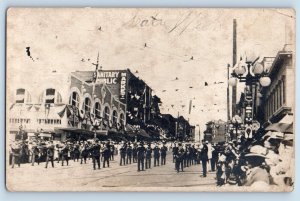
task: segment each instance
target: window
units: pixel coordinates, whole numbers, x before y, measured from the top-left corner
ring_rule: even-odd
[[[110,115],[110,111],[109,107],[106,106],[104,110],[104,119],[107,119],[105,120],[109,121]]]
[[[84,101],[84,107],[83,108],[86,114],[90,113],[91,109],[91,101],[87,96]]]
[[[123,113],[121,113],[120,116],[120,123],[122,126],[125,125],[125,118]]]
[[[117,124],[117,122],[118,116],[117,111],[114,110],[112,116],[113,114],[113,120],[112,118],[113,124]]]
[[[25,103],[25,89],[20,88],[22,89],[17,89],[16,94],[16,103]]]
[[[100,104],[101,103],[97,102],[96,101],[94,109],[94,113],[96,118],[100,118],[101,116],[101,109]]]
[[[70,99],[69,104],[78,108],[79,107],[79,103],[80,99],[79,101],[79,96],[77,92],[72,92]]]
[[[48,104],[55,103],[55,89],[49,88],[51,89],[46,89],[45,100],[46,105],[48,102]]]

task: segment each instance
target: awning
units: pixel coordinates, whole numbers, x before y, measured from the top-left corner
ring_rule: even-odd
[[[144,137],[149,138],[150,138],[149,134],[143,129],[140,129],[138,133],[137,134]]]
[[[289,114],[285,115],[279,122],[280,123],[292,124],[294,121],[294,116]]]
[[[269,131],[275,131],[284,133],[288,128],[289,128],[290,124],[282,123],[275,123],[270,125],[264,130]]]

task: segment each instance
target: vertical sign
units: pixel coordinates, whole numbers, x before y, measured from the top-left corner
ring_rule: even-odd
[[[127,74],[126,72],[122,72],[121,74],[120,89],[120,100],[125,100],[126,98],[126,87],[127,77],[126,79]]]

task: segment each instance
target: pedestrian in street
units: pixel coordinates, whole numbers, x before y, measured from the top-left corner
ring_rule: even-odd
[[[99,143],[99,140],[97,139],[93,142],[92,153],[93,169],[96,170],[96,162],[98,166],[98,169],[100,169],[100,151],[101,147]]]
[[[111,151],[110,156],[110,160],[114,161],[115,147],[113,143],[110,143],[110,153]]]
[[[51,161],[52,168],[54,168],[54,146],[52,143],[47,149],[46,165],[45,168],[49,167],[48,166],[48,162]]]
[[[146,164],[146,169],[150,169],[151,168],[151,164],[152,152],[151,144],[149,143],[147,148],[146,149],[146,162],[145,166]]]
[[[64,141],[64,146],[61,151],[62,153],[62,166],[64,166],[64,161],[66,161],[68,167],[69,157],[69,147],[67,143],[65,142]]]
[[[109,167],[109,161],[111,152],[110,149],[110,145],[111,144],[107,143],[104,148],[102,155],[103,155],[103,160],[104,158],[103,163],[103,168],[105,168],[105,163],[107,163],[107,167]]]
[[[208,142],[206,141],[205,143],[203,140],[203,146],[201,150],[201,157],[202,167],[203,173],[203,177],[206,177],[207,175],[207,170],[208,154],[208,145],[207,147]]]
[[[153,150],[154,160],[154,167],[159,166],[160,160],[159,162],[160,156],[160,149],[159,149],[157,144],[156,144]]]
[[[126,155],[127,153],[126,164],[131,164],[132,158],[132,148],[130,144],[127,146]]]
[[[78,162],[80,155],[79,145],[77,142],[74,146],[73,152],[74,154],[74,160],[73,158],[74,162],[77,161]]]
[[[173,159],[173,163],[177,162],[176,161],[176,157],[178,156],[178,152],[179,150],[175,141],[173,148],[172,149]]]
[[[34,166],[35,161],[38,160],[39,153],[39,149],[38,149],[36,144],[33,144],[30,150],[31,154],[31,162],[32,166]]]
[[[83,160],[86,165],[86,160],[89,154],[89,147],[87,143],[85,143],[82,148],[81,151],[81,163],[79,164],[82,164]]]
[[[213,149],[212,152],[211,164],[210,162],[211,166],[211,170],[213,173],[216,169],[216,164],[218,160],[218,157],[219,153],[217,148],[215,145],[215,148],[211,148]]]
[[[122,163],[125,167],[126,150],[128,148],[126,147],[126,143],[124,143],[120,149],[120,166],[122,166]]]
[[[132,155],[133,157],[133,163],[137,163],[137,145],[135,142],[133,145]]]
[[[20,157],[21,147],[18,141],[17,141],[11,145],[12,161],[12,168],[14,168],[14,167],[15,162],[18,166],[19,168],[20,166]]]
[[[175,168],[177,172],[178,174],[181,168],[182,173],[183,171],[183,163],[184,153],[184,149],[182,148],[178,148],[178,152],[175,156]],[[180,143],[179,146],[181,146]]]
[[[161,158],[161,165],[165,165],[166,163],[167,148],[165,145],[165,143],[162,144],[164,145],[160,148]]]
[[[56,154],[57,152],[57,163],[61,162],[59,161],[62,160],[62,154],[61,150],[62,148],[60,144],[56,144],[55,149]]]
[[[140,142],[139,147],[137,149],[137,155],[138,167],[138,171],[144,171],[144,167],[145,151],[146,151],[145,147],[144,147],[142,142]]]

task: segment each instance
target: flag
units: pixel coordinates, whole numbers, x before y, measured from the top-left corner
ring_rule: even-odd
[[[64,108],[62,111],[58,112],[58,114],[60,117],[61,118],[64,116],[67,106],[65,107]]]
[[[191,114],[192,102],[192,100],[190,100],[189,105],[189,114]]]

